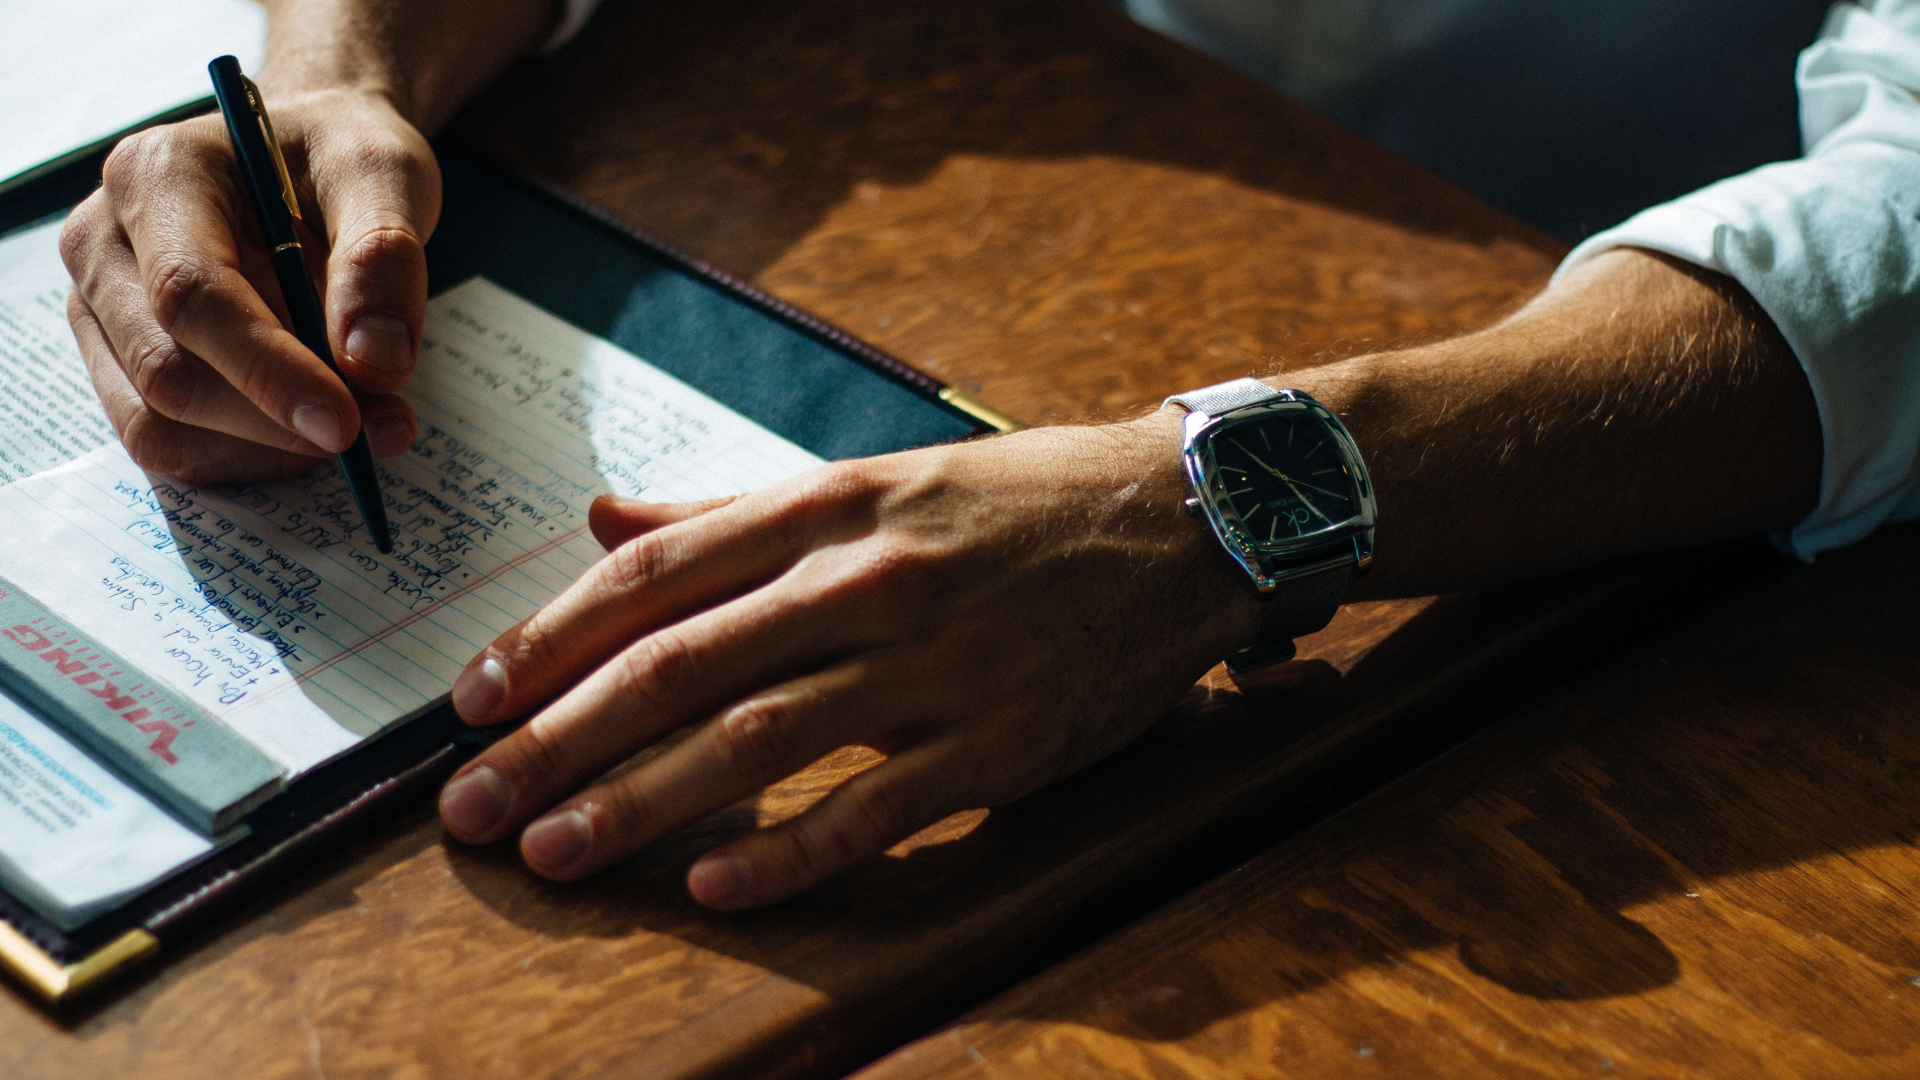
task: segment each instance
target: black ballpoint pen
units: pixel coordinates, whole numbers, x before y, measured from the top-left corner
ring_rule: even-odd
[[[296,195],[257,86],[242,73],[236,57],[229,55],[213,59],[208,69],[249,196],[271,254],[271,260],[296,338],[338,375],[339,370],[328,341],[325,319],[294,225],[301,216]],[[365,429],[360,430],[351,445],[336,457],[352,496],[380,554],[392,551],[391,532]]]

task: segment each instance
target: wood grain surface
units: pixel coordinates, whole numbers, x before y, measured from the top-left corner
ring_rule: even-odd
[[[1912,1077],[1920,1074],[1920,596],[1920,528],[1903,526],[1774,577],[1504,722],[1356,807],[860,1074],[860,1080],[1021,1077]]]
[[[1255,371],[1303,365],[1481,326],[1538,288],[1563,252],[1559,244],[1257,85],[1139,27],[1096,0],[948,2],[856,0],[676,6],[614,1],[573,49],[500,82],[457,130],[712,262],[824,317],[1030,422],[1123,414],[1183,389]]]
[[[1095,0],[826,1],[675,6],[610,2],[577,46],[511,73],[458,121],[458,131],[665,238],[818,313],[1031,422],[1123,415],[1179,388],[1482,326],[1542,285],[1560,251],[1553,242],[1263,90],[1138,28]],[[804,898],[744,917],[709,914],[688,902],[679,879],[693,856],[723,837],[794,812],[871,759],[849,751],[587,883],[560,887],[531,878],[506,850],[449,846],[426,807],[308,872],[216,933],[78,1011],[48,1017],[15,993],[0,997],[0,1077],[686,1077],[822,1075],[845,1071],[1214,872],[1228,838],[1280,836],[1314,813],[1319,790],[1361,773],[1382,753],[1441,727],[1467,695],[1491,683],[1580,665],[1585,649],[1619,631],[1646,584],[1645,568],[1624,568],[1502,595],[1349,607],[1292,665],[1243,688],[1215,675],[1135,748],[1011,808],[962,816]]]

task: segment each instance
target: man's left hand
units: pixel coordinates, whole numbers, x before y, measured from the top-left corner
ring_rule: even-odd
[[[486,725],[534,713],[529,721],[462,770],[442,793],[441,816],[459,839],[488,843],[521,828],[520,850],[532,870],[554,879],[579,879],[850,744],[874,748],[888,760],[851,778],[803,814],[709,852],[688,873],[693,897],[714,908],[743,909],[783,899],[959,810],[1004,804],[1091,763],[1133,739],[1222,656],[1252,636],[1258,615],[1249,587],[1202,524],[1183,513],[1177,420],[1170,410],[1127,425],[1055,428],[826,466],[775,488],[718,503],[665,505],[602,497],[591,524],[611,553],[555,601],[489,646],[461,675],[452,698],[467,722]],[[608,770],[669,733],[691,724],[692,735],[637,768],[603,780]]]

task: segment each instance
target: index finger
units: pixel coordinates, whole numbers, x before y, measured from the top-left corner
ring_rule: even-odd
[[[235,233],[242,214],[252,213],[232,185],[229,160],[211,152],[189,153],[173,144],[157,153],[116,152],[108,161],[105,179],[135,255],[152,315],[159,328],[206,362],[271,419],[327,451],[339,452],[351,443],[360,426],[359,408],[342,380],[287,330],[241,269],[241,256]]]
[[[758,512],[745,501],[640,536],[616,548],[549,604],[501,636],[470,663],[453,685],[452,700],[461,717],[471,724],[486,724],[521,715],[587,675],[614,653],[650,631],[724,601],[774,577],[792,564],[805,542],[799,529],[778,527],[781,515]]]

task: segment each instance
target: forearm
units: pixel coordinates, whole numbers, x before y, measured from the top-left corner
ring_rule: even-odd
[[[400,115],[430,137],[470,97],[503,69],[538,44],[556,19],[556,0],[269,0],[269,27],[266,57],[259,80],[269,97],[345,89],[371,94],[389,100]]]
[[[1422,595],[1511,583],[1630,554],[1789,529],[1811,510],[1818,496],[1822,446],[1820,423],[1802,369],[1764,314],[1736,284],[1721,276],[1638,250],[1620,250],[1595,257],[1514,315],[1488,330],[1432,345],[1268,377],[1270,384],[1306,390],[1341,417],[1365,455],[1379,506],[1374,569],[1351,586],[1349,600]],[[1163,409],[1131,424],[1127,467],[1140,479],[1125,492],[1141,521],[1185,497],[1177,409]],[[1242,576],[1212,543],[1189,550],[1225,577]],[[1160,511],[1168,536],[1205,532],[1199,522]],[[1230,617],[1251,628],[1251,604]]]
[[[1795,357],[1759,308],[1730,280],[1644,251],[1622,250],[1596,257],[1510,318],[1483,332],[1425,348],[1365,357],[1286,378],[1341,414],[1367,456],[1380,508],[1375,572],[1355,584],[1354,597],[1427,594],[1532,577],[1639,551],[1683,546],[1789,528],[1811,510],[1818,496],[1822,442],[1812,396]]]
[[[703,904],[738,909],[785,897],[961,808],[1009,802],[1112,751],[1144,729],[1211,666],[1254,637],[1261,619],[1247,579],[1200,520],[1185,512],[1179,414],[1169,407],[1124,424],[1057,427],[828,465],[792,482],[715,504],[663,505],[607,497],[594,505],[593,533],[613,552],[545,609],[489,646],[456,681],[451,700],[469,724],[532,718],[464,768],[442,794],[442,817],[461,839],[487,843],[520,831],[522,855],[537,872],[562,880],[585,876],[845,744],[876,748],[887,758],[794,819],[721,846],[689,871],[689,888]],[[1273,380],[1306,389],[1342,415],[1369,459],[1381,512],[1375,572],[1356,596],[1420,593],[1499,583],[1642,549],[1686,544],[1788,525],[1814,501],[1820,434],[1797,364],[1737,287],[1642,254],[1601,256],[1497,328],[1440,346],[1358,359]],[[667,732],[691,726],[691,736],[608,780],[608,769]]]

